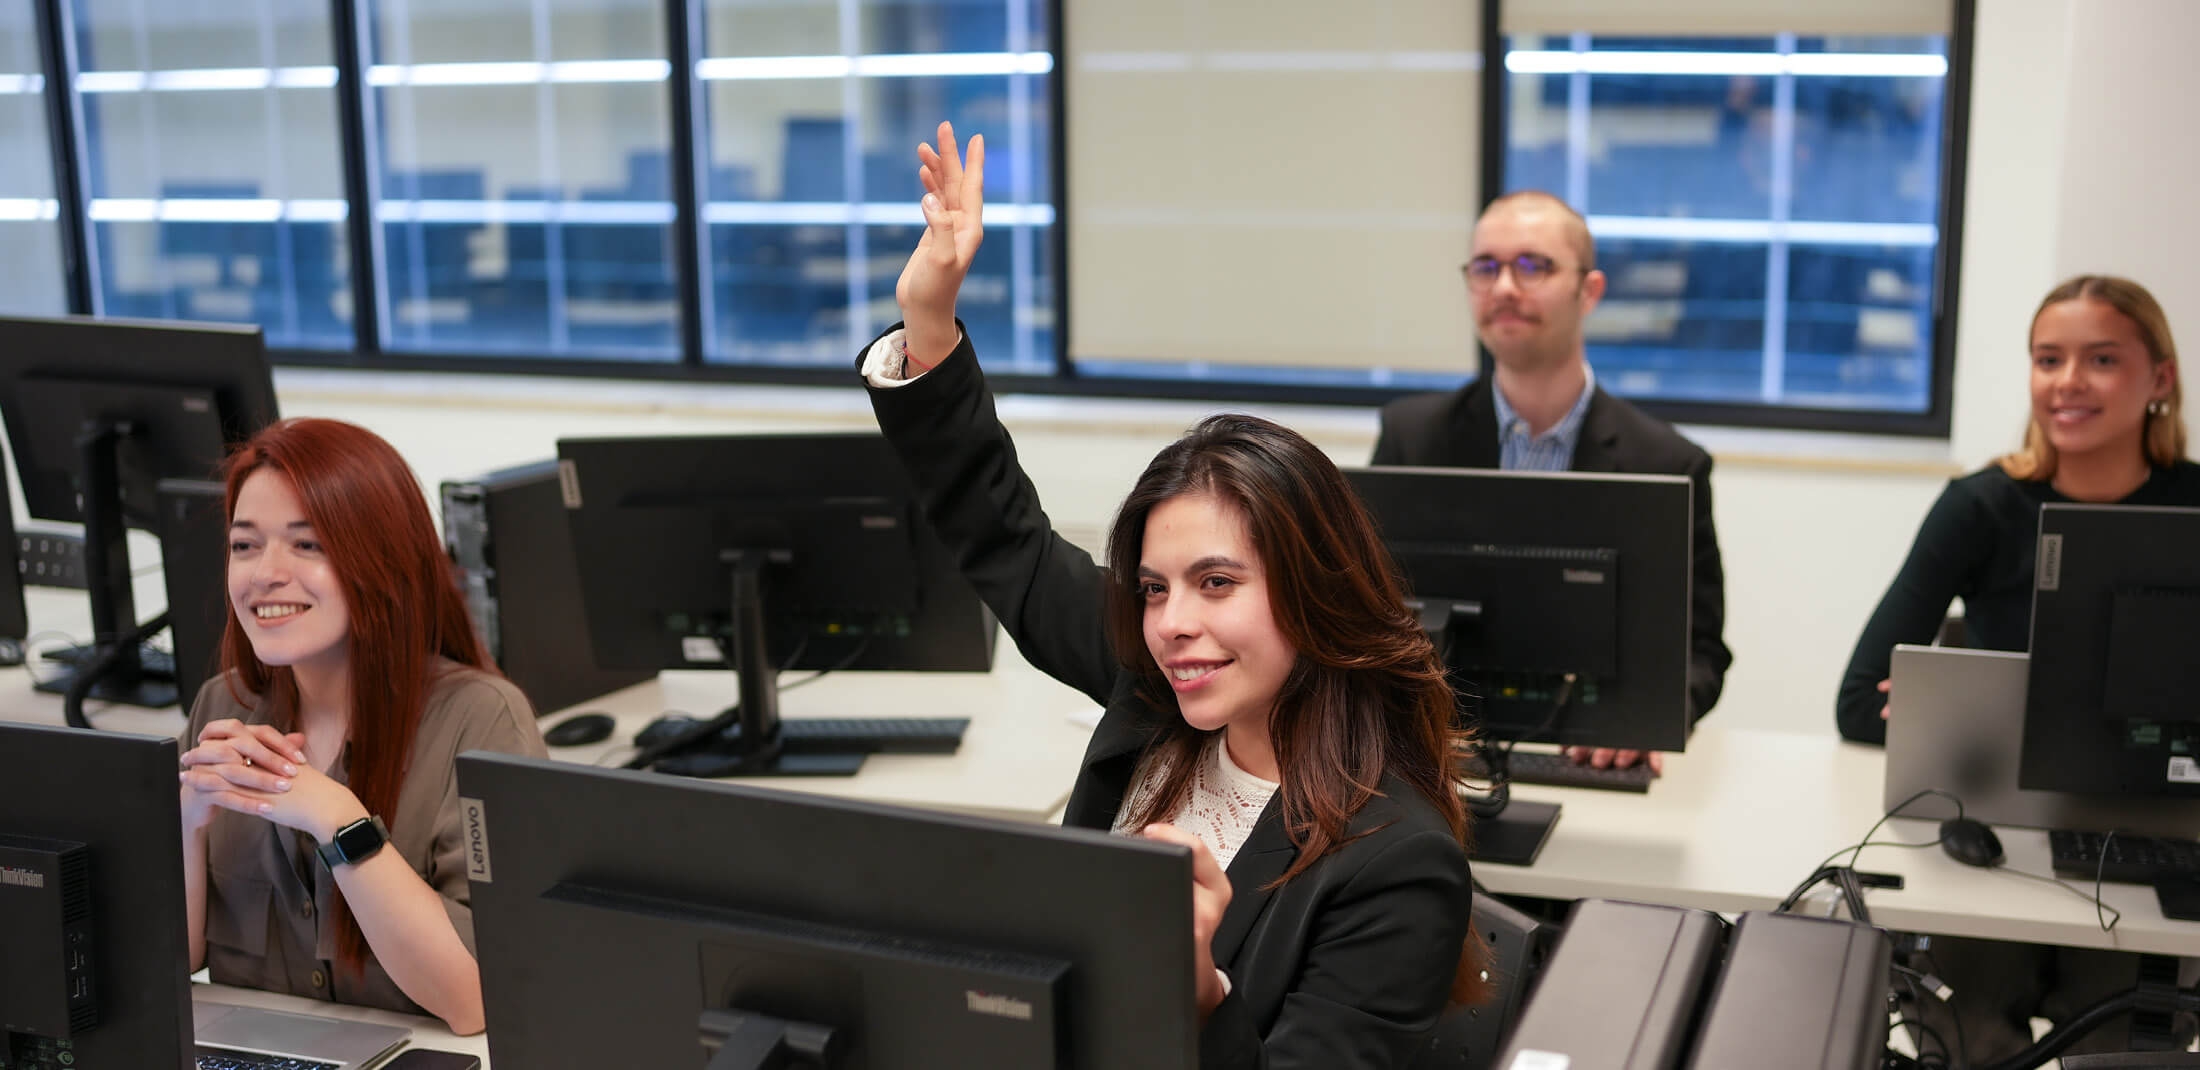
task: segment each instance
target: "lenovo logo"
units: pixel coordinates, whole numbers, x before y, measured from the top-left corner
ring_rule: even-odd
[[[1033,1016],[1033,1008],[1030,1002],[1009,996],[984,993],[974,990],[965,990],[967,1009],[972,1012],[1021,1021],[1030,1021]]]
[[[460,797],[463,836],[466,850],[467,872],[470,882],[490,883],[492,879],[490,858],[486,832],[485,806],[480,800]]]
[[[36,889],[43,889],[46,885],[46,877],[44,873],[30,869],[6,866],[0,866],[0,885],[10,885]]]

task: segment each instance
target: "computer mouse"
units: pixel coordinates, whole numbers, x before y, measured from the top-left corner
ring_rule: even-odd
[[[548,745],[558,747],[578,746],[599,742],[611,736],[616,724],[615,720],[610,714],[599,712],[586,712],[569,717],[544,731],[543,738]]]
[[[2000,864],[2004,858],[2002,845],[1991,827],[1977,820],[1959,817],[1944,821],[1940,827],[1940,843],[1948,856],[1964,864],[1979,867],[1989,867]]]

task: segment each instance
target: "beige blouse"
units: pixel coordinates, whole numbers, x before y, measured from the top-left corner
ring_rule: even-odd
[[[336,931],[325,908],[335,902],[336,885],[308,835],[253,816],[217,810],[209,827],[205,958],[214,982],[418,1014],[427,1013],[402,993],[371,953],[359,975],[336,966]],[[440,677],[430,690],[394,812],[384,815],[394,849],[438,893],[459,937],[472,952],[474,937],[456,790],[455,757],[475,749],[538,757],[547,754],[529,702],[513,684],[500,677],[443,660]],[[193,705],[184,746],[191,746],[207,723],[228,717],[255,724],[272,721],[268,710],[247,708],[235,699],[224,676],[204,684]],[[330,769],[331,778],[346,783],[346,753],[340,753]]]

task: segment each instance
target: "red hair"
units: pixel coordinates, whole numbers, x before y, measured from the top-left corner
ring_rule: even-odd
[[[371,814],[393,815],[411,747],[440,658],[493,673],[413,471],[389,443],[366,429],[340,421],[299,417],[268,425],[232,454],[225,463],[226,517],[233,520],[239,494],[248,477],[266,468],[287,477],[333,571],[348,608],[349,710],[347,776],[349,787]],[[267,701],[270,722],[284,732],[295,730],[299,693],[291,668],[261,663],[233,611],[222,640],[222,666],[234,696],[249,707],[254,695]],[[338,899],[336,914],[338,961],[355,972],[363,969],[369,948],[352,912]]]

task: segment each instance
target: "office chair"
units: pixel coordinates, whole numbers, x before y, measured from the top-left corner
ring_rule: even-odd
[[[1448,1007],[1411,1065],[1412,1070],[1489,1070],[1496,1059],[1558,933],[1557,925],[1531,917],[1478,890],[1471,913],[1472,931],[1486,946],[1485,969],[1492,992],[1482,1004]]]

